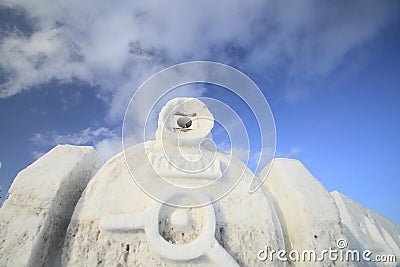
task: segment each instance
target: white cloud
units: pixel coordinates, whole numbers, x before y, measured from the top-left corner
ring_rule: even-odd
[[[38,145],[47,145],[64,144],[83,145],[92,144],[97,140],[107,138],[114,138],[116,135],[115,131],[113,131],[105,127],[103,127],[96,129],[92,130],[91,128],[87,128],[79,132],[71,134],[60,134],[54,131],[49,133],[44,134],[40,133],[35,134],[31,139],[31,143]]]
[[[109,118],[113,121],[120,119],[135,88],[150,75],[166,66],[183,61],[195,59],[211,59],[228,63],[236,63],[245,68],[266,73],[270,70],[284,69],[290,81],[306,80],[311,76],[328,74],[341,64],[349,52],[377,35],[382,28],[395,18],[398,2],[389,1],[362,0],[333,2],[312,0],[296,2],[286,0],[276,1],[255,0],[250,3],[239,0],[186,2],[182,0],[173,2],[137,1],[126,0],[115,3],[98,0],[79,1],[43,0],[39,1],[21,0],[5,0],[2,5],[23,10],[32,21],[34,32],[28,36],[20,32],[13,32],[3,35],[0,44],[0,66],[8,75],[9,80],[0,86],[0,97],[6,97],[53,80],[67,82],[77,79],[99,87],[99,97],[111,96]],[[299,92],[292,93],[290,83],[287,90],[289,97]]]
[[[74,78],[81,79],[86,78],[84,66],[80,65],[79,61],[73,59],[75,50],[66,46],[66,41],[59,29],[49,29],[35,32],[29,37],[24,36],[20,33],[14,33],[2,40],[0,48],[1,61],[0,65],[9,75],[9,80],[1,86],[0,97],[6,97],[17,93],[23,90],[28,90],[33,86],[43,84],[55,79],[64,82],[70,82]]]
[[[287,88],[285,92],[285,97],[288,101],[293,103],[302,98],[306,96],[307,96],[310,91],[310,88],[298,87],[289,87],[291,88]]]
[[[234,157],[242,161],[243,162],[248,162],[250,159],[250,150],[248,148],[238,147],[232,147],[232,148],[231,152]]]
[[[41,157],[46,153],[42,151],[33,151],[32,154],[33,159],[36,160]]]
[[[247,148],[235,146],[232,150],[228,152],[232,153],[232,156],[246,163],[247,161],[247,166],[254,172],[257,174],[264,169],[267,165],[274,157],[274,148],[269,147],[265,147],[262,149],[262,153],[259,151],[251,151]]]
[[[71,134],[61,134],[57,132],[39,133],[35,134],[31,139],[32,144],[38,147],[47,149],[53,146],[60,144],[85,145],[89,145],[94,146],[98,153],[101,158],[105,161],[118,152],[122,151],[121,138],[117,132],[104,127],[99,128],[95,129],[88,128],[78,132]],[[35,150],[32,155],[35,160],[40,157],[44,154],[43,150]]]
[[[288,153],[287,152],[286,157],[290,157],[298,155],[300,152],[301,154],[301,148],[299,147],[292,147]]]
[[[106,139],[105,139],[95,144],[95,149],[98,153],[102,160],[105,162],[113,156],[118,153],[122,151],[122,145],[121,138],[117,137]]]
[[[302,148],[298,146],[295,146],[293,147],[287,152],[276,151],[276,157],[289,157],[287,158],[293,157],[298,155],[302,152]]]

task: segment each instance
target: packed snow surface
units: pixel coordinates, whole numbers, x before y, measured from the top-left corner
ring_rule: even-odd
[[[9,191],[9,195],[0,210],[0,266],[32,266],[53,265],[54,260],[59,257],[64,236],[76,203],[90,179],[101,165],[101,161],[92,147],[81,147],[66,145],[59,145],[18,174]]]

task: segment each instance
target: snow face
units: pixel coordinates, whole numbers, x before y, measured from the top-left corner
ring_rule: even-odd
[[[207,137],[211,138],[210,133],[214,123],[214,117],[203,102],[195,98],[176,98],[169,101],[162,109],[159,115],[158,126],[156,134],[156,140],[161,140],[164,142],[172,142],[174,146],[184,145],[197,146],[203,139]]]
[[[0,244],[0,263],[9,266],[38,266],[55,264],[55,258],[59,259],[60,247],[76,203],[89,180],[102,164],[102,163],[92,147],[78,147],[66,145],[59,145],[17,175],[9,191],[9,196],[0,210],[0,235],[3,240]]]

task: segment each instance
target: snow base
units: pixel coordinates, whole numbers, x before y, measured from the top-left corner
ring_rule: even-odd
[[[0,210],[0,261],[2,266],[29,266],[58,265],[55,261],[60,255],[63,239],[75,206],[88,182],[95,172],[103,164],[92,147],[78,147],[67,145],[59,145],[18,174],[9,191],[9,196]]]
[[[261,190],[253,194],[248,194],[248,190],[251,179],[251,175],[246,175],[240,183],[227,196],[212,204],[211,208],[215,214],[214,230],[209,237],[216,240],[218,249],[207,251],[198,257],[187,260],[170,260],[176,256],[181,258],[186,255],[175,255],[175,250],[166,256],[157,249],[158,245],[151,242],[153,238],[146,230],[140,229],[142,224],[124,220],[130,218],[135,218],[150,207],[155,201],[139,189],[131,177],[125,162],[122,152],[106,163],[90,181],[77,206],[67,231],[62,256],[62,266],[186,266],[241,266],[283,266],[283,264],[261,262],[257,259],[256,252],[267,244],[279,249],[284,249],[284,242],[279,221],[268,199]],[[179,229],[172,229],[173,225],[167,220],[163,220],[164,211],[169,214],[174,214],[163,209],[167,207],[163,205],[160,211],[159,221],[152,222],[159,226],[158,235],[165,239],[160,242],[171,242],[179,251],[179,246],[190,245],[196,241],[197,232],[201,234],[210,218],[206,213],[200,215],[205,216],[203,221],[195,213],[193,217],[197,223],[192,230],[184,233],[184,237],[178,238]],[[151,169],[143,147],[137,146],[128,156],[133,156],[137,167],[136,171],[144,173],[152,177]],[[229,170],[225,177],[235,177],[234,173],[242,170],[242,166],[234,165]],[[122,219],[111,225],[108,219],[112,216]],[[186,256],[194,252],[188,250]]]
[[[266,247],[276,250],[297,251],[312,250],[319,251],[336,247],[339,239],[348,240],[348,248],[361,251],[368,249],[376,254],[395,255],[400,261],[400,226],[359,204],[338,192],[329,193],[299,161],[290,159],[275,159],[268,177],[262,188],[253,194],[247,194],[251,177],[248,172],[238,186],[225,197],[211,205],[215,215],[215,233],[209,236],[216,239],[216,249],[189,260],[172,260],[160,254],[146,231],[146,226],[130,220],[152,205],[154,200],[141,191],[131,178],[122,153],[111,159],[91,178],[102,163],[91,147],[58,146],[46,155],[18,174],[9,192],[10,196],[0,210],[0,266],[194,266],[364,266],[365,262],[333,262],[328,259],[323,262],[298,262],[260,261],[257,257],[257,252]],[[196,212],[190,211],[190,220],[171,207],[163,207],[159,213],[158,234],[173,245],[186,245],[195,240],[209,217],[197,220]],[[151,175],[149,163],[145,161],[144,148],[139,146],[130,154],[136,158],[138,171]],[[225,174],[228,178],[243,168],[238,162]],[[110,222],[102,227],[101,221],[119,214],[123,220]],[[375,265],[371,262],[370,266],[393,266],[397,264]],[[200,224],[189,224],[194,217]],[[268,168],[261,175],[265,175]]]

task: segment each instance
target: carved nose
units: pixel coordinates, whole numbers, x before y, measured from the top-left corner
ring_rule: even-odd
[[[192,124],[192,120],[190,118],[186,117],[180,117],[177,121],[178,126],[184,129],[187,128],[189,128]]]

